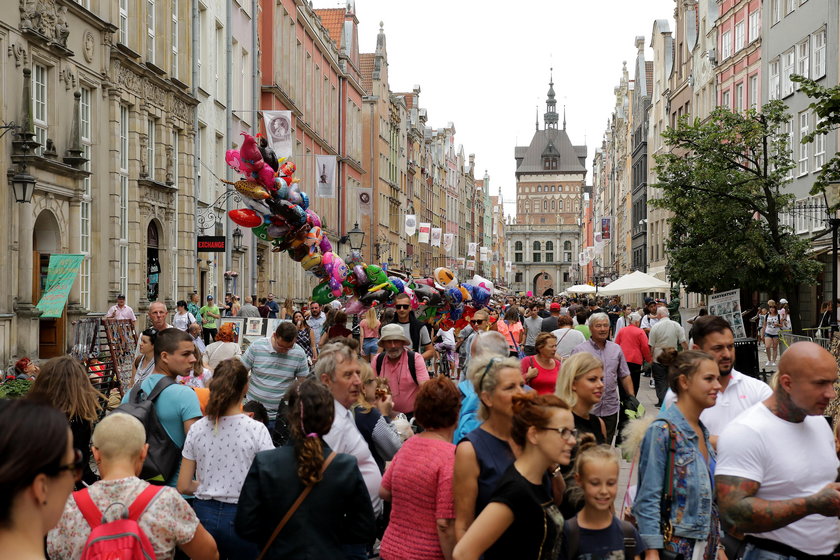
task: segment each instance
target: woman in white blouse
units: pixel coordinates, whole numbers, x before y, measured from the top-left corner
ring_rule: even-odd
[[[177,303],[177,310],[173,317],[172,323],[174,327],[186,332],[191,324],[196,323],[196,319],[194,315],[187,310],[187,303],[183,300],[179,300]]]

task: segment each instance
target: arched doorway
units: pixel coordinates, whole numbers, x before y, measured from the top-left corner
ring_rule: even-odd
[[[38,216],[33,227],[33,264],[34,268],[33,281],[33,303],[37,303],[46,288],[50,256],[61,252],[61,231],[55,215],[50,210],[44,210]],[[45,318],[39,320],[39,345],[38,354],[40,358],[50,358],[63,355],[66,323],[66,314],[62,313],[61,318]]]
[[[535,296],[551,296],[554,294],[553,285],[553,281],[551,275],[546,272],[541,272],[536,274],[533,280],[533,292]]]
[[[159,256],[160,236],[158,227],[154,221],[148,223],[147,234],[147,276],[146,280],[147,292],[147,298],[149,302],[157,301],[159,293],[161,268]]]

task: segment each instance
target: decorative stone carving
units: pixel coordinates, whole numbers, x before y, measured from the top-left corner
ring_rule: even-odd
[[[21,66],[21,64],[26,65],[27,63],[27,53],[23,46],[12,43],[8,48],[8,52],[9,56],[14,56],[15,60],[15,67],[17,68]]]
[[[57,157],[57,151],[53,139],[49,138],[46,141],[46,145],[43,153],[44,157],[49,157],[53,158]]]
[[[66,66],[60,73],[60,78],[65,84],[65,89],[70,90],[76,86],[76,76],[71,66]]]
[[[167,145],[165,150],[166,152],[166,170],[165,181],[168,186],[174,184],[174,172],[173,168],[174,164],[173,151],[173,146]]]
[[[50,43],[56,44],[63,48],[67,48],[67,39],[69,35],[69,25],[67,19],[67,7],[59,6],[56,0],[20,0],[20,30],[25,31],[31,31],[43,37]]]
[[[95,45],[95,37],[91,31],[85,31],[83,38],[83,55],[87,63],[91,63],[93,60]]]
[[[149,177],[149,171],[147,158],[148,136],[142,133],[139,135],[140,157],[140,173],[139,173],[141,177]]]

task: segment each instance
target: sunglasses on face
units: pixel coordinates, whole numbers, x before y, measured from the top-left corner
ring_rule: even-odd
[[[64,471],[70,471],[73,475],[76,482],[81,480],[84,463],[82,452],[78,449],[74,449],[74,459],[72,463],[61,465],[56,469],[56,475]]]
[[[397,304],[396,306],[395,304],[395,309],[410,309],[410,305],[408,304]]]
[[[475,325],[480,325],[484,323],[484,320],[472,320],[471,319],[470,324]]]

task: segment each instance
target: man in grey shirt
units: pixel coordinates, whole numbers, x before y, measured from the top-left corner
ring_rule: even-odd
[[[526,311],[526,317],[524,323],[526,338],[523,347],[524,355],[531,356],[536,354],[535,343],[536,337],[541,331],[541,327],[544,319],[538,315],[539,307],[537,304],[532,304]]]
[[[240,307],[239,314],[240,317],[252,317],[256,318],[260,317],[259,311],[255,304],[258,296],[252,295],[249,300],[246,300],[244,304]]]

